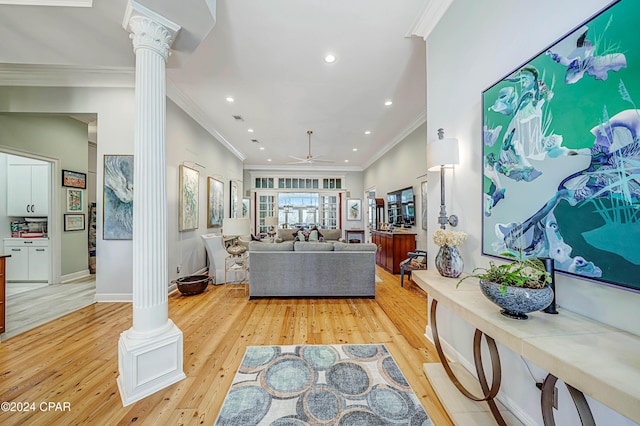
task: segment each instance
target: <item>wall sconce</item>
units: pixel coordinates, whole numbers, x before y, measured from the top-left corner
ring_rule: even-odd
[[[427,167],[428,171],[440,171],[440,179],[441,199],[440,212],[438,220],[441,229],[446,229],[446,223],[454,227],[458,225],[458,217],[454,215],[447,217],[445,203],[445,167],[453,168],[454,165],[459,164],[459,157],[458,140],[455,138],[444,138],[444,129],[438,128],[438,139],[427,144]]]

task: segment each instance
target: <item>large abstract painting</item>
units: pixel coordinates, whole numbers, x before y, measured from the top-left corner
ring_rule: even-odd
[[[179,220],[179,231],[191,230],[198,228],[199,193],[199,171],[180,164],[180,197]]]
[[[557,271],[640,291],[640,178],[640,58],[640,41],[636,26],[640,16],[640,3],[636,0],[619,0],[483,92],[483,155],[484,183],[483,254],[499,256],[507,252],[528,256],[554,258]]]
[[[127,240],[132,239],[133,221],[133,155],[104,155],[104,168],[103,207],[103,240]]]

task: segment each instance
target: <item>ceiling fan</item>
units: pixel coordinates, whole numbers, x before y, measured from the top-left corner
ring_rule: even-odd
[[[290,164],[312,164],[316,162],[332,163],[335,161],[331,160],[321,159],[322,155],[314,156],[311,153],[311,136],[313,133],[313,131],[309,130],[307,131],[308,137],[308,155],[304,158],[297,157],[295,156],[289,155],[289,157],[299,161],[287,163]]]

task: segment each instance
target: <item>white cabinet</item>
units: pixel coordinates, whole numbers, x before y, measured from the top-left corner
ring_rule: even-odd
[[[8,156],[7,173],[7,216],[48,216],[49,210],[49,164],[39,161],[12,156]]]
[[[12,256],[7,258],[6,271],[6,281],[40,281],[49,282],[49,277],[50,263],[49,240],[45,238],[30,239],[10,238],[4,239],[4,253]]]

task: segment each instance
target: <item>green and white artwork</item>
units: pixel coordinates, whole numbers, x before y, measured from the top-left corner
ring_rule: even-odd
[[[483,189],[484,205],[482,245],[484,254],[500,256],[506,253],[528,257],[548,257],[554,260],[556,271],[636,290],[640,290],[640,173],[640,41],[636,26],[640,17],[640,3],[636,0],[619,0],[611,5],[483,92]]]
[[[183,165],[180,165],[180,197],[179,220],[179,231],[198,229],[199,191],[199,172]]]

